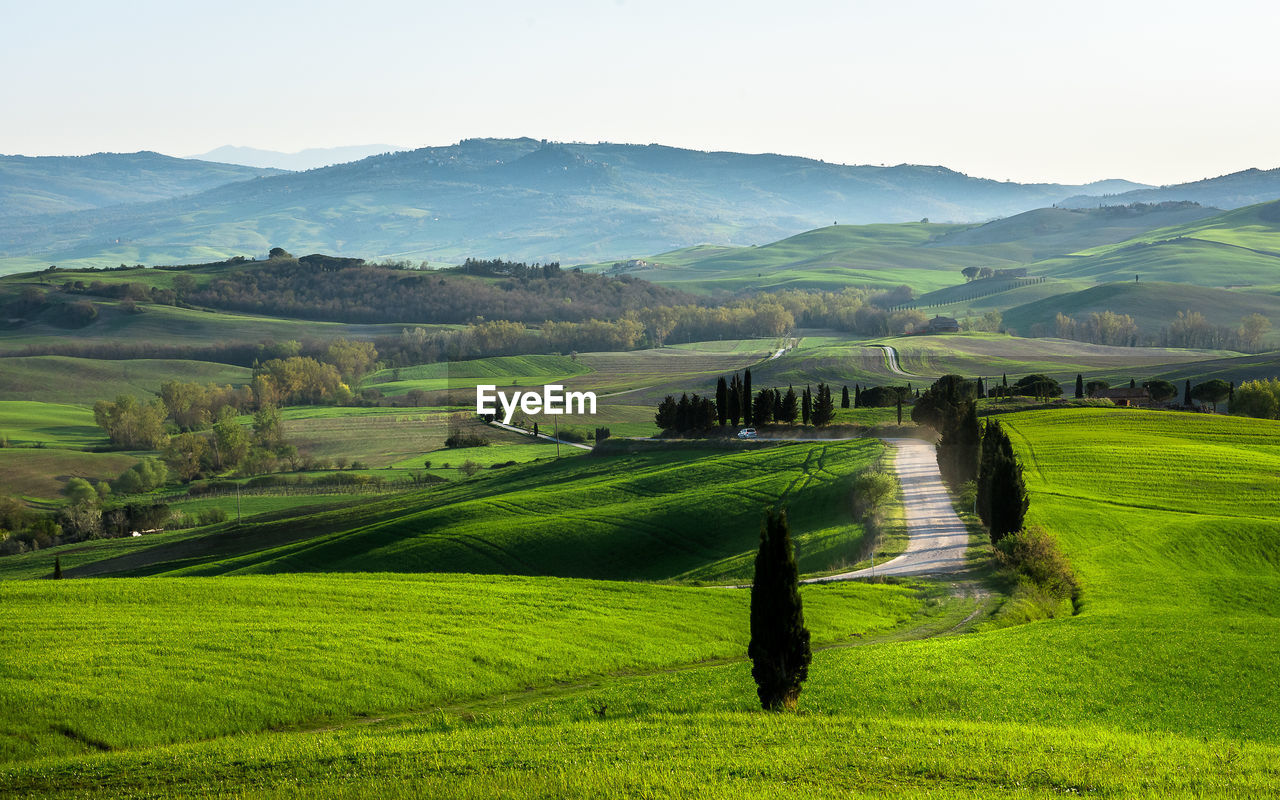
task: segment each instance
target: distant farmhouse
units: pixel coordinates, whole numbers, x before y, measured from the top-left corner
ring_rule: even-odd
[[[929,321],[925,332],[929,334],[948,333],[955,333],[960,331],[960,326],[957,320],[953,318],[941,316],[937,316]]]
[[[1097,391],[1091,396],[1096,399],[1110,399],[1116,406],[1139,407],[1148,407],[1152,405],[1152,400],[1149,391],[1143,387],[1132,388],[1128,387],[1118,387]]]

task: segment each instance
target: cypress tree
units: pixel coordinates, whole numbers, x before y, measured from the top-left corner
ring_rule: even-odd
[[[682,394],[676,408],[676,422],[675,427],[677,431],[682,432],[690,430],[693,425],[693,415],[690,400],[687,394]]]
[[[771,711],[794,708],[811,660],[810,634],[804,624],[802,602],[799,590],[798,569],[785,510],[768,510],[761,528],[760,545],[755,562],[755,575],[751,591],[749,656],[759,698],[763,708]]]
[[[849,391],[847,386],[843,386],[842,395],[841,408],[846,409],[850,408],[850,396]]]
[[[824,383],[820,383],[817,392],[813,407],[812,414],[813,423],[818,426],[824,426],[831,422],[834,417],[834,404],[830,387]]]
[[[903,399],[901,394],[899,394],[897,400],[897,424],[902,426]]]
[[[802,424],[806,425],[810,424],[812,412],[812,400],[810,388],[806,387],[803,391],[801,400]]]
[[[727,412],[731,426],[737,427],[739,423],[741,408],[741,396],[742,386],[740,377],[734,372],[728,385],[727,406]]]
[[[861,407],[862,403],[861,398],[862,392],[861,388],[859,384],[855,384],[854,407]]]
[[[1191,383],[1188,378],[1185,383],[1183,403],[1185,407],[1192,407]]]
[[[1130,388],[1132,389],[1136,388],[1136,383],[1135,379],[1131,378],[1130,383]]]
[[[773,421],[784,421],[784,406],[782,393],[777,389],[772,389],[771,393],[773,405],[772,415]]]
[[[716,390],[716,404],[718,420],[718,424],[722,426],[726,425],[727,421],[728,391],[727,383],[723,376],[718,378]]]
[[[1007,455],[1001,453],[995,460],[991,474],[989,524],[991,541],[994,545],[1008,535],[1022,530],[1026,512],[1029,506],[1029,500],[1022,474],[1022,466],[1012,452]]]
[[[789,386],[788,391],[783,399],[781,420],[789,424],[793,424],[797,421],[799,403],[794,388]]]
[[[993,479],[996,463],[1001,459],[1010,459],[1014,457],[1010,440],[998,420],[988,420],[983,428],[977,485],[977,511],[984,524],[990,525],[993,487]]]
[[[52,579],[62,579],[63,577],[60,556],[55,556],[55,561]]]
[[[742,412],[743,424],[749,426],[753,424],[754,418],[752,407],[753,403],[752,384],[752,378],[750,369],[745,369],[744,374],[742,397]]]
[[[979,399],[986,396],[984,380],[980,375],[976,381],[976,394]]]
[[[1084,384],[1082,374],[1076,374],[1075,395],[1076,399],[1082,399],[1085,397]]]

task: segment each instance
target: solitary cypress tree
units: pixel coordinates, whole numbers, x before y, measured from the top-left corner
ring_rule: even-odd
[[[771,711],[794,708],[811,659],[810,634],[804,624],[801,596],[799,592],[798,569],[785,510],[768,510],[761,529],[760,545],[755,563],[755,574],[751,592],[749,657],[752,661],[752,674],[757,686],[757,693],[763,708]]]
[[[1085,395],[1083,378],[1081,373],[1076,375],[1075,394],[1076,399],[1083,399]]]
[[[63,577],[60,556],[56,556],[53,573],[53,579],[62,579]]]
[[[976,393],[978,398],[986,397],[986,391],[983,377],[978,377],[976,383]]]
[[[850,396],[849,391],[847,386],[843,386],[842,395],[841,408],[846,409],[850,408]]]
[[[753,409],[752,378],[750,369],[746,369],[744,372],[742,395],[742,412],[743,424],[749,426],[753,424],[754,420]]]
[[[1185,407],[1192,407],[1191,383],[1188,378],[1185,383],[1183,403]]]
[[[1131,389],[1136,388],[1136,383],[1135,379],[1131,378],[1130,383],[1130,387]]]
[[[716,403],[718,419],[718,424],[722,426],[726,425],[727,421],[728,389],[727,383],[722,375],[717,381],[716,396]]]

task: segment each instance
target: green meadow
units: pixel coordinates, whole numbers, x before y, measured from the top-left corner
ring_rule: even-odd
[[[5,602],[58,631],[91,627],[67,653],[61,696],[45,695],[38,675],[22,683],[37,699],[12,701],[13,727],[48,746],[41,758],[20,739],[0,775],[9,792],[73,796],[130,791],[142,794],[218,792],[241,795],[605,797],[644,794],[682,797],[859,796],[1051,797],[1065,794],[1136,797],[1265,797],[1280,791],[1276,620],[1280,613],[1280,565],[1275,556],[1280,525],[1280,423],[1195,414],[1098,409],[1069,409],[1004,414],[1032,490],[1031,522],[1056,534],[1085,587],[1076,615],[1012,626],[979,616],[959,625],[974,601],[946,600],[909,586],[868,585],[804,591],[817,639],[843,645],[817,651],[797,714],[760,713],[742,648],[745,592],[498,576],[288,576],[5,584]],[[222,614],[202,614],[194,644],[165,631],[191,595],[248,622],[225,629]],[[89,682],[88,674],[130,688],[93,695],[116,713],[93,718],[62,704]],[[386,584],[358,615],[325,614],[321,625],[305,623],[338,602],[359,604],[364,582]],[[179,736],[157,736],[137,709],[152,708]],[[458,654],[450,643],[458,618],[478,632]],[[294,658],[305,661],[310,695],[284,697],[298,690]],[[7,658],[5,673],[35,669],[36,660]],[[245,733],[202,741],[230,720]],[[195,649],[212,668],[183,669]],[[135,619],[123,648],[111,632]],[[146,674],[158,685],[137,690],[131,676]],[[314,644],[329,633],[342,637],[342,648]],[[280,667],[263,655],[277,646],[286,650]],[[534,642],[520,621],[536,614]],[[483,599],[455,605],[469,591],[482,592]],[[649,651],[650,634],[661,630],[662,645]],[[300,596],[273,589],[291,580]],[[339,679],[344,693],[324,698]],[[47,634],[29,647],[51,648]],[[275,732],[254,732],[268,718]],[[98,671],[74,668],[90,658]]]
[[[243,526],[215,526],[200,537],[141,537],[125,552],[78,546],[41,551],[19,562],[25,575],[52,570],[52,558],[64,551],[67,574],[198,575],[298,572],[443,572],[536,575],[623,580],[739,581],[750,577],[761,507],[778,503],[790,505],[801,565],[807,572],[824,572],[855,564],[861,559],[866,530],[853,516],[847,488],[852,475],[881,461],[884,448],[876,439],[846,442],[753,447],[727,452],[700,447],[660,448],[602,456],[580,455],[482,471],[472,478],[408,493],[368,498],[360,505],[245,521]],[[555,445],[536,445],[552,456]],[[708,497],[706,485],[718,488]]]

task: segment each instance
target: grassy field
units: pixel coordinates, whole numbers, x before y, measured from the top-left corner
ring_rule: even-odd
[[[699,661],[740,657],[746,645],[746,592],[568,580],[465,576],[299,576],[0,583],[0,602],[9,612],[0,619],[0,636],[8,645],[0,655],[0,761],[136,747],[301,725],[313,727],[400,710],[419,710],[617,672],[652,670]],[[805,599],[816,641],[829,643],[899,627],[942,609],[933,593],[904,587],[839,586],[806,588]]]
[[[74,403],[89,406],[101,399],[112,399],[121,394],[130,394],[142,398],[154,396],[164,382],[171,380],[225,384],[243,384],[251,381],[251,369],[210,362],[166,359],[105,360],[52,356],[0,358],[0,401],[25,401],[55,403]]]
[[[1004,312],[1003,325],[1024,335],[1033,334],[1033,326],[1040,325],[1050,336],[1056,330],[1056,314],[1062,313],[1081,321],[1091,313],[1108,311],[1131,316],[1142,332],[1152,335],[1172,323],[1179,311],[1195,311],[1203,314],[1212,325],[1238,329],[1242,317],[1256,313],[1273,320],[1280,320],[1280,297],[1251,291],[1234,291],[1177,283],[1132,280],[1122,283],[1109,283],[1031,301],[1009,308]],[[1263,340],[1263,345],[1280,346],[1280,332],[1274,332]]]
[[[739,580],[750,575],[762,507],[779,502],[790,505],[801,566],[806,572],[823,572],[856,562],[860,556],[865,530],[851,517],[850,476],[880,459],[884,447],[875,439],[830,444],[802,444],[723,451],[697,446],[604,456],[563,458],[481,472],[471,479],[404,494],[373,498],[358,506],[264,521],[246,520],[244,527],[219,526],[196,538],[142,537],[128,552],[79,549],[63,562],[68,574],[162,574],[207,575],[295,572],[457,572],[618,579]],[[44,574],[59,549],[38,552],[19,566],[23,575]],[[717,486],[714,496],[706,497],[707,485]]]
[[[495,384],[501,387],[514,386],[532,386],[560,382],[571,376],[582,375],[591,371],[588,366],[566,356],[554,355],[534,355],[530,356],[507,356],[456,362],[443,362],[404,368],[398,370],[386,369],[367,377],[361,388],[376,388],[388,396],[402,395],[413,389],[432,391],[454,388],[468,388],[480,384]]]
[[[85,327],[70,330],[38,320],[14,329],[0,330],[0,348],[10,352],[20,351],[24,347],[50,344],[118,341],[125,342],[137,341],[178,345],[202,346],[215,342],[249,342],[347,338],[365,339],[380,335],[398,335],[409,323],[366,325],[298,320],[221,311],[196,310],[153,304],[139,305],[140,313],[127,313],[114,301],[92,298],[99,311],[98,317]]]
[[[175,746],[14,763],[0,773],[0,785],[15,793],[187,792],[206,786],[251,796],[278,797],[305,791],[336,796],[622,796],[640,794],[682,797],[865,796],[1053,797],[1065,794],[1136,797],[1271,796],[1280,788],[1280,740],[1274,720],[1280,689],[1273,678],[1280,651],[1274,632],[1280,612],[1280,564],[1275,558],[1280,507],[1280,423],[1178,413],[1080,409],[1004,416],[1026,466],[1032,499],[1031,523],[1055,531],[1085,583],[1078,615],[1009,628],[982,626],[967,635],[883,640],[817,652],[797,715],[761,714],[755,706],[748,664],[739,662],[508,693],[499,688],[482,700],[441,701],[443,708],[319,730],[239,736]],[[102,592],[163,585],[166,581],[112,582]],[[80,711],[52,716],[34,717],[66,726]],[[524,633],[517,629],[504,636],[519,653]],[[22,593],[59,590],[59,585],[31,584]],[[821,606],[806,592],[806,607],[816,620]],[[374,638],[361,626],[357,648]],[[70,727],[106,737],[111,731]]]

